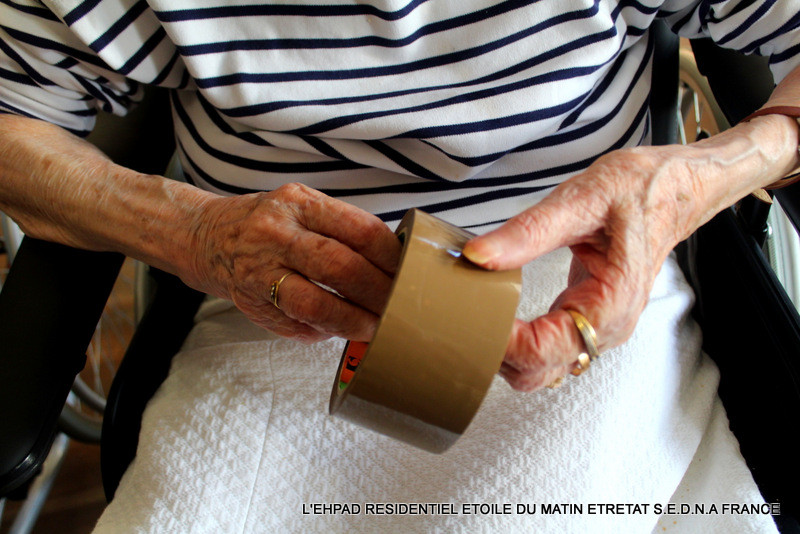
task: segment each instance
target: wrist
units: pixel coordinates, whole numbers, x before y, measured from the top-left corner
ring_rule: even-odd
[[[788,105],[776,105],[764,107],[744,118],[741,122],[746,123],[758,118],[772,115],[792,120],[792,126],[793,134],[790,138],[798,138],[798,130],[800,127],[800,107]],[[796,161],[791,170],[776,181],[752,193],[756,197],[767,202],[772,202],[764,189],[777,189],[785,187],[794,183],[800,180],[800,142],[795,144],[795,150],[794,154]]]
[[[117,221],[119,226],[108,225],[103,237],[107,239],[111,248],[178,276],[197,289],[204,289],[197,284],[201,277],[198,273],[199,258],[204,248],[204,221],[209,207],[218,196],[189,184],[172,180],[156,175],[142,175],[137,173],[128,176],[121,181],[112,179],[110,196],[101,208],[110,221]],[[132,171],[120,168],[123,175]]]
[[[710,165],[711,173],[704,173],[700,178],[705,181],[703,185],[716,200],[718,211],[729,206],[758,189],[768,187],[788,174],[800,164],[800,157],[798,153],[798,140],[799,132],[798,123],[791,117],[775,114],[766,114],[741,123],[713,137],[690,145],[701,150]]]
[[[191,197],[187,199],[191,204],[190,212],[179,218],[180,230],[184,236],[179,256],[175,261],[181,264],[181,278],[193,288],[218,297],[231,298],[227,283],[231,279],[230,265],[224,243],[218,242],[219,225],[228,203],[232,199],[196,189],[193,191],[185,191]]]

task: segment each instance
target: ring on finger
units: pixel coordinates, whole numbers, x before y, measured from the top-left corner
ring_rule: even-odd
[[[575,376],[579,376],[588,369],[591,361],[590,356],[586,353],[581,353],[578,357],[578,365],[569,373]]]
[[[279,301],[279,292],[281,284],[291,275],[300,274],[295,271],[291,271],[286,272],[283,276],[276,281],[273,281],[270,287],[269,300],[274,306],[280,310]]]
[[[590,360],[593,361],[597,359],[600,355],[598,348],[597,338],[595,329],[584,315],[572,309],[566,309],[565,311],[571,316],[584,342],[587,354]]]
[[[591,360],[587,353],[581,353],[578,358],[578,365],[569,373],[574,376],[579,376],[589,368]],[[564,380],[565,376],[560,376],[545,386],[550,389],[555,389],[561,386]]]

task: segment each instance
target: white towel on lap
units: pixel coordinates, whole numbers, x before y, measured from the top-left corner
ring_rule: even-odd
[[[199,324],[172,365],[170,376],[146,410],[137,455],[95,532],[453,532],[617,532],[685,531],[767,532],[776,530],[769,515],[660,516],[656,506],[671,503],[763,503],[730,432],[716,394],[718,371],[700,351],[700,331],[688,316],[693,297],[672,258],[659,275],[649,303],[630,342],[605,354],[581,377],[568,377],[561,388],[526,394],[513,391],[498,377],[472,425],[452,449],[440,456],[424,452],[327,415],[327,404],[342,346],[341,340],[306,346],[278,338],[254,326],[226,303],[212,302],[201,311]],[[526,267],[519,317],[532,318],[544,312],[565,284],[570,254],[558,251]],[[441,503],[452,505],[453,514],[366,514],[367,505],[377,503]],[[351,515],[309,513],[335,503],[360,505],[360,513]],[[496,504],[494,510],[470,506]]]

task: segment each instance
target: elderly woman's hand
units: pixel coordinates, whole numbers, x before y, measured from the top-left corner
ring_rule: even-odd
[[[392,277],[398,261],[401,247],[394,233],[375,216],[300,184],[290,184],[268,193],[218,198],[207,204],[197,226],[195,248],[196,252],[195,269],[186,278],[191,285],[206,292],[232,300],[253,322],[281,335],[311,342],[334,336],[363,341],[370,340],[389,293]],[[279,284],[279,309],[270,300],[270,285],[290,272],[296,272],[303,276],[288,276]],[[322,284],[336,291],[337,295],[312,282]]]
[[[62,129],[38,120],[0,113],[0,209],[13,217],[28,235],[92,250],[117,251],[177,275],[196,289],[232,300],[256,323],[282,335],[312,341],[335,335],[365,341],[370,339],[387,298],[401,248],[397,237],[377,217],[299,184],[288,185],[268,193],[223,197],[188,184],[153,175],[145,175],[114,164],[92,145]],[[304,276],[289,276],[280,284],[280,310],[270,300],[270,286],[292,270]],[[313,280],[338,292],[339,296],[307,280]]]
[[[470,241],[463,253],[475,263],[491,269],[515,268],[559,247],[569,246],[574,256],[566,289],[559,295],[548,313],[530,322],[516,321],[501,373],[515,389],[534,390],[569,372],[585,347],[574,321],[565,310],[571,309],[583,314],[595,328],[600,352],[624,342],[632,333],[660,267],[672,248],[715,214],[753,190],[776,180],[796,164],[797,126],[785,117],[773,116],[758,119],[695,145],[624,149],[599,158],[589,169],[558,186],[548,197],[494,231]]]

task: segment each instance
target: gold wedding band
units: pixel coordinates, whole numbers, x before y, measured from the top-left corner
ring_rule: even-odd
[[[571,316],[584,342],[586,348],[586,352],[581,352],[578,357],[577,366],[569,373],[574,376],[579,376],[588,369],[592,361],[596,360],[600,354],[597,347],[597,340],[596,331],[588,320],[580,313],[574,310],[566,309],[565,311]],[[565,377],[558,377],[545,387],[552,389],[558,388],[562,383]]]
[[[276,281],[272,282],[270,289],[269,300],[276,308],[281,309],[279,305],[278,295],[280,287],[283,281],[290,276],[298,273],[295,271],[289,271]]]
[[[586,317],[574,310],[568,309],[566,311],[570,314],[584,342],[588,358],[592,361],[596,360],[600,355],[597,345],[597,340],[596,331]]]

